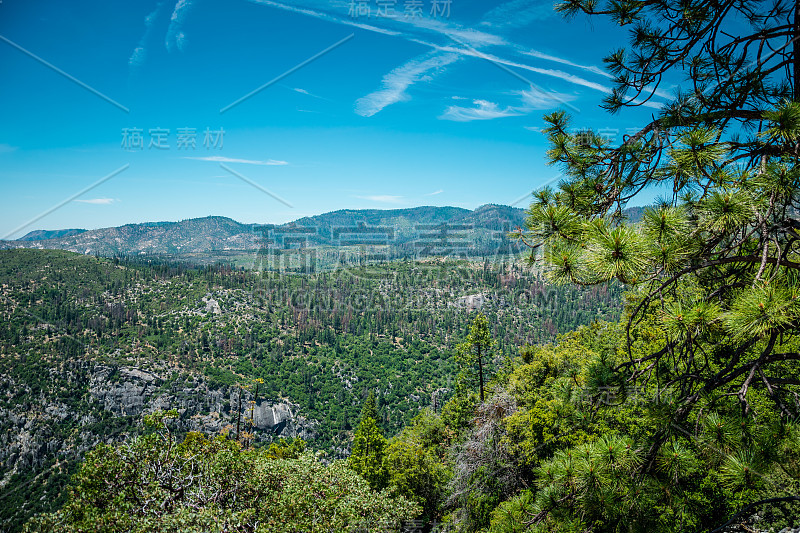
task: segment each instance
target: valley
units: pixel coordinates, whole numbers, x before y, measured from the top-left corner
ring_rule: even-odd
[[[385,434],[394,435],[425,407],[439,408],[454,394],[455,350],[478,309],[490,317],[497,345],[489,369],[508,359],[519,358],[519,346],[550,341],[573,327],[619,316],[620,290],[613,286],[583,289],[551,286],[507,256],[504,261],[447,259],[395,260],[311,273],[244,270],[233,265],[197,265],[157,259],[124,260],[52,250],[0,250],[0,299],[3,303],[0,329],[1,495],[2,528],[12,531],[32,514],[56,508],[64,501],[64,487],[84,454],[99,443],[121,442],[137,432],[142,415],[160,409],[179,409],[179,430],[247,437],[260,446],[282,437],[301,437],[331,460],[347,456],[364,397],[376,390]]]

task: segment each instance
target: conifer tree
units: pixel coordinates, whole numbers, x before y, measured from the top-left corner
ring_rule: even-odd
[[[750,387],[764,387],[776,410],[788,419],[800,413],[800,354],[792,340],[800,324],[800,232],[800,170],[797,166],[800,148],[800,3],[784,0],[767,3],[742,0],[711,2],[691,0],[675,4],[637,0],[608,1],[568,0],[555,7],[565,14],[607,15],[631,32],[631,50],[616,50],[605,60],[617,86],[603,104],[611,113],[670,97],[650,122],[615,146],[591,130],[570,134],[570,119],[562,110],[548,115],[549,160],[563,168],[566,176],[556,191],[547,188],[537,193],[524,229],[516,235],[532,248],[531,260],[542,260],[552,281],[585,285],[617,280],[636,290],[627,333],[630,344],[636,337],[636,327],[648,313],[659,313],[664,341],[647,356],[634,357],[615,368],[629,379],[654,379],[678,393],[674,421],[684,420],[700,401],[734,396],[745,414],[753,410],[747,396]],[[635,224],[627,223],[622,213],[628,202],[644,189],[658,186],[670,191]],[[669,97],[661,86],[683,75],[685,88]]]
[[[546,116],[550,163],[562,167],[565,177],[556,189],[537,191],[525,226],[516,235],[531,248],[530,261],[541,263],[554,282],[590,285],[616,280],[628,286],[627,355],[611,367],[600,369],[625,386],[650,387],[659,403],[657,426],[629,471],[638,480],[666,471],[686,473],[680,460],[673,465],[665,458],[682,458],[681,446],[699,442],[699,428],[710,426],[714,409],[739,407],[741,432],[749,434],[761,416],[775,416],[780,429],[800,415],[800,253],[800,167],[800,2],[785,0],[766,2],[745,0],[654,2],[647,0],[566,0],[555,7],[565,15],[607,16],[630,31],[630,49],[613,51],[605,61],[616,85],[602,105],[613,113],[645,104],[659,109],[638,132],[613,144],[590,129],[573,133],[570,117],[562,110]],[[727,465],[720,475],[733,479],[736,472],[755,472],[758,466],[744,441],[723,454]],[[653,207],[645,209],[641,222],[631,223],[623,216],[626,205],[642,191],[657,187],[668,192]],[[612,499],[606,483],[575,498],[581,512]],[[564,469],[565,487],[575,479],[570,457],[555,458],[543,472],[555,476]],[[556,510],[541,495],[539,520]],[[652,348],[643,353],[631,348],[646,335]],[[669,95],[663,88],[683,77],[681,89]],[[584,486],[592,486],[597,470],[590,469]],[[771,500],[767,497],[750,505],[760,505]]]
[[[482,313],[478,313],[470,327],[469,333],[465,341],[457,346],[457,351],[462,369],[460,377],[460,381],[469,380],[471,373],[477,371],[477,375],[479,384],[479,392],[481,404],[485,401],[484,388],[484,367],[493,343],[489,329],[487,317]]]
[[[350,457],[348,459],[348,466],[363,477],[374,490],[381,490],[387,485],[388,475],[384,462],[387,441],[378,425],[376,420],[378,416],[374,391],[370,393],[361,411],[361,417],[359,425],[354,435]]]

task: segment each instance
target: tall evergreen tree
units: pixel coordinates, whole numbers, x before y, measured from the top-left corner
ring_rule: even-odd
[[[594,284],[616,279],[635,288],[638,300],[631,309],[628,336],[632,342],[637,324],[655,307],[661,315],[665,341],[649,356],[632,358],[615,370],[632,372],[631,378],[653,375],[682,398],[674,416],[683,420],[702,398],[735,395],[746,413],[752,410],[746,395],[750,386],[764,386],[776,408],[787,417],[800,413],[799,379],[786,377],[800,374],[800,354],[791,342],[800,324],[800,260],[798,256],[800,191],[800,103],[798,99],[800,4],[783,0],[768,3],[739,0],[712,2],[689,0],[674,5],[646,0],[609,1],[603,7],[593,0],[570,0],[556,6],[566,14],[610,15],[619,25],[631,27],[631,51],[617,50],[605,60],[618,85],[603,105],[614,113],[664,95],[659,88],[663,81],[684,74],[690,88],[676,94],[643,129],[614,146],[592,131],[569,134],[570,117],[560,111],[547,116],[551,163],[562,165],[566,176],[556,191],[548,189],[538,192],[524,230],[518,234],[547,266],[551,280],[567,283]],[[627,224],[621,212],[643,188],[668,186],[672,193],[644,213],[641,224]]]
[[[469,381],[469,377],[473,372],[477,372],[480,400],[482,404],[485,400],[484,389],[484,368],[492,347],[493,343],[489,329],[487,317],[482,313],[478,313],[470,327],[469,333],[465,341],[457,346],[457,350],[462,368],[460,379]]]
[[[362,409],[360,423],[354,435],[350,457],[348,459],[348,466],[363,477],[373,489],[378,490],[382,489],[387,485],[388,475],[384,462],[385,452],[387,445],[387,441],[378,425],[376,420],[378,416],[374,392],[370,393]]]
[[[797,338],[800,321],[800,217],[800,168],[800,2],[781,0],[766,2],[746,0],[655,2],[648,0],[566,0],[555,7],[565,14],[609,15],[618,25],[630,28],[631,49],[614,51],[605,61],[617,85],[602,105],[613,113],[667,99],[650,122],[615,146],[592,130],[571,133],[570,118],[562,110],[546,116],[550,163],[562,166],[565,176],[557,191],[548,188],[537,193],[525,227],[516,235],[531,248],[531,261],[540,261],[555,282],[588,285],[617,280],[631,289],[627,329],[627,360],[601,371],[594,381],[605,385],[613,374],[619,385],[655,386],[663,405],[658,429],[651,437],[638,469],[641,474],[657,471],[659,453],[681,430],[687,434],[704,424],[703,414],[732,400],[738,404],[744,429],[755,419],[754,396],[768,397],[782,424],[800,415],[800,343]],[[627,222],[623,213],[627,203],[643,190],[655,187],[670,191],[635,224]],[[636,353],[632,346],[647,335],[657,340],[646,354]],[[661,87],[682,77],[686,81],[679,91],[667,96]]]

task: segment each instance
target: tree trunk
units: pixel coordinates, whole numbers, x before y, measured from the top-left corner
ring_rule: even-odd
[[[240,432],[241,412],[241,408],[242,392],[240,387],[239,392],[238,402],[237,417],[237,424],[236,429],[237,437],[237,441],[240,440]]]
[[[480,343],[477,347],[477,352],[479,368],[480,395],[480,400],[482,404],[484,401],[484,385],[483,374],[482,359],[481,348]]]
[[[258,390],[259,388],[259,383],[256,383],[256,385],[253,403],[251,410],[251,428],[255,428],[254,411],[255,407],[257,403]]]
[[[800,102],[800,0],[796,0],[795,5],[793,41],[793,55],[792,59],[793,65],[793,102]]]

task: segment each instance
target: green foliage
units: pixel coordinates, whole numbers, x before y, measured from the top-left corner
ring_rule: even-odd
[[[666,73],[684,73],[695,91],[678,96],[636,134],[614,147],[591,132],[569,133],[570,118],[560,111],[547,115],[550,163],[562,165],[567,176],[556,191],[542,192],[531,206],[526,228],[517,235],[536,251],[553,282],[589,285],[615,280],[631,286],[638,300],[630,309],[629,331],[655,305],[660,306],[668,336],[646,359],[630,359],[617,369],[637,375],[654,366],[662,383],[679,384],[682,396],[676,417],[683,418],[712,392],[723,395],[736,389],[744,410],[751,410],[747,395],[756,373],[767,388],[775,408],[788,418],[800,414],[799,382],[778,377],[776,372],[800,372],[800,356],[789,340],[800,327],[797,241],[800,177],[797,144],[800,109],[800,81],[782,78],[773,62],[796,63],[798,47],[789,47],[790,38],[776,26],[799,16],[792,2],[777,1],[770,9],[737,0],[718,10],[692,0],[677,8],[635,0],[599,3],[593,1],[569,0],[556,8],[569,15],[579,12],[609,15],[620,25],[632,24],[632,53],[616,52],[607,59],[618,86],[605,105],[614,111],[641,104],[635,98],[652,96]],[[672,194],[646,210],[640,223],[632,224],[621,215],[627,203],[644,188],[667,185]],[[765,43],[784,43],[766,57]],[[740,384],[741,374],[754,376]],[[742,20],[753,23],[754,34]]]
[[[271,443],[267,449],[266,452],[267,457],[275,459],[297,459],[303,456],[306,452],[307,444],[304,440],[299,438],[291,439],[291,441],[281,438],[278,443]]]
[[[98,442],[119,442],[140,432],[137,408],[128,413],[95,389],[122,386],[130,379],[122,371],[135,368],[157,375],[154,394],[180,402],[171,406],[200,405],[181,414],[182,429],[199,415],[221,418],[222,426],[236,425],[237,393],[230,390],[260,378],[264,380],[258,391],[259,402],[291,402],[298,405],[297,415],[316,422],[308,438],[310,448],[345,457],[366,391],[375,391],[382,416],[375,421],[388,435],[398,433],[436,395],[440,406],[451,397],[456,371],[455,344],[466,336],[474,316],[456,305],[464,297],[481,293],[487,298],[481,309],[490,323],[497,360],[514,355],[518,345],[551,339],[577,325],[619,314],[619,287],[555,288],[501,257],[496,261],[402,261],[306,274],[245,272],[226,265],[196,266],[146,258],[112,260],[53,250],[1,250],[0,259],[0,406],[8,415],[0,419],[0,431],[9,435],[9,460],[0,465],[0,476],[8,476],[7,494],[0,502],[0,529],[13,533],[34,513],[56,509],[66,500],[65,486],[87,448]],[[243,394],[242,432],[253,435],[253,446],[267,445],[278,437],[269,430],[255,430],[249,425],[255,388]],[[216,299],[222,313],[208,312],[204,299]],[[465,403],[461,424],[467,424],[471,415]],[[209,394],[222,399],[216,406],[207,402]]]
[[[448,463],[447,450],[454,433],[436,413],[425,409],[399,434],[391,440],[386,450],[385,463],[389,478],[389,486],[393,492],[419,504],[423,510],[421,518],[427,522],[439,521],[442,517],[443,508],[446,500],[448,484],[452,473]]]
[[[798,494],[797,478],[782,468],[777,451],[800,413],[800,340],[798,226],[799,192],[800,84],[796,41],[800,15],[795,2],[779,0],[768,5],[737,0],[718,6],[691,0],[677,6],[640,0],[566,0],[555,7],[565,14],[607,15],[620,26],[630,25],[630,50],[613,51],[606,60],[616,86],[603,105],[614,113],[658,95],[661,82],[683,75],[690,90],[679,90],[642,129],[615,147],[592,131],[571,132],[570,119],[562,110],[546,116],[550,163],[562,166],[566,177],[556,190],[541,191],[530,208],[526,229],[518,234],[555,283],[585,285],[619,281],[630,288],[625,318],[617,328],[617,341],[588,353],[571,385],[562,375],[530,395],[529,407],[510,428],[528,462],[536,465],[536,487],[498,510],[497,524],[512,529],[526,506],[533,531],[696,531],[715,528],[748,503],[777,520],[761,500]],[[643,190],[656,187],[669,192],[636,222],[624,219],[624,208]],[[544,430],[548,423],[571,429],[568,437]],[[584,401],[577,401],[570,388],[584,388]],[[565,414],[556,421],[547,417],[549,407]],[[631,401],[631,390],[648,399],[646,403]],[[625,452],[613,449],[624,442]]]
[[[522,408],[509,416],[505,422],[509,437],[516,443],[518,460],[531,467],[536,465],[541,457],[546,457],[565,444],[578,444],[587,439],[587,432],[576,427],[576,422],[588,416],[576,401],[584,398],[587,384],[587,368],[600,357],[580,341],[582,336],[571,334],[563,337],[558,346],[529,347],[523,351],[523,362],[508,376],[508,388]],[[599,327],[594,327],[593,334],[603,335]]]
[[[227,531],[256,532],[278,532],[343,530],[361,524],[374,530],[380,523],[397,524],[416,515],[419,508],[405,499],[371,491],[365,482],[339,461],[326,467],[312,455],[302,452],[303,444],[279,447],[284,451],[244,450],[238,442],[219,437],[212,439],[193,432],[177,444],[162,423],[165,414],[159,414],[150,420],[157,420],[165,431],[135,438],[120,446],[100,445],[89,453],[72,482],[68,503],[58,512],[38,517],[27,524],[25,531],[104,532],[132,531],[218,532]]]
[[[530,490],[526,490],[508,500],[501,502],[498,506],[493,509],[491,517],[490,533],[523,533],[529,530],[530,520],[530,514],[529,510],[534,503],[533,494]],[[563,529],[560,531],[569,531],[569,529]]]
[[[458,394],[452,397],[442,408],[441,416],[457,435],[463,434],[470,426],[478,403],[478,396],[473,392],[468,392],[465,394]]]
[[[158,430],[163,429],[169,431],[170,426],[166,421],[170,419],[178,418],[179,414],[177,409],[171,409],[166,411],[160,410],[150,414],[145,415],[143,418],[143,423],[145,427],[153,428]]]
[[[378,413],[376,403],[376,399],[374,391],[370,391],[370,392],[362,408],[361,415],[361,419],[370,418],[374,420],[378,420]]]
[[[374,393],[371,392],[362,409],[362,417],[353,437],[350,455],[347,460],[348,466],[364,478],[374,490],[380,490],[386,487],[388,479],[388,473],[384,461],[387,441],[373,416],[377,416]]]
[[[512,465],[522,478],[520,491],[504,496],[492,512],[490,531],[577,531],[676,532],[714,529],[751,502],[797,494],[800,489],[800,472],[795,468],[800,452],[794,447],[797,425],[764,408],[769,396],[764,389],[752,394],[759,413],[743,417],[734,398],[719,399],[713,409],[707,408],[682,424],[671,419],[676,397],[656,388],[655,382],[643,380],[631,384],[597,381],[598,370],[627,357],[624,325],[596,325],[563,337],[557,345],[527,350],[503,384],[516,400],[516,410],[505,416],[499,426],[507,431],[502,441]],[[787,503],[761,505],[759,529],[789,525],[799,506]],[[643,334],[633,345],[633,357],[649,353],[653,339]],[[477,501],[487,493],[473,488],[469,496]],[[652,316],[639,327],[644,331],[659,318]],[[667,435],[655,445],[659,434]]]
[[[492,339],[487,318],[483,313],[478,313],[469,328],[469,333],[464,341],[457,346],[458,361],[460,370],[457,380],[457,393],[462,392],[460,388],[469,383],[474,382],[477,376],[480,398],[481,403],[485,399],[484,389],[484,368],[491,359],[491,349],[494,343]]]

